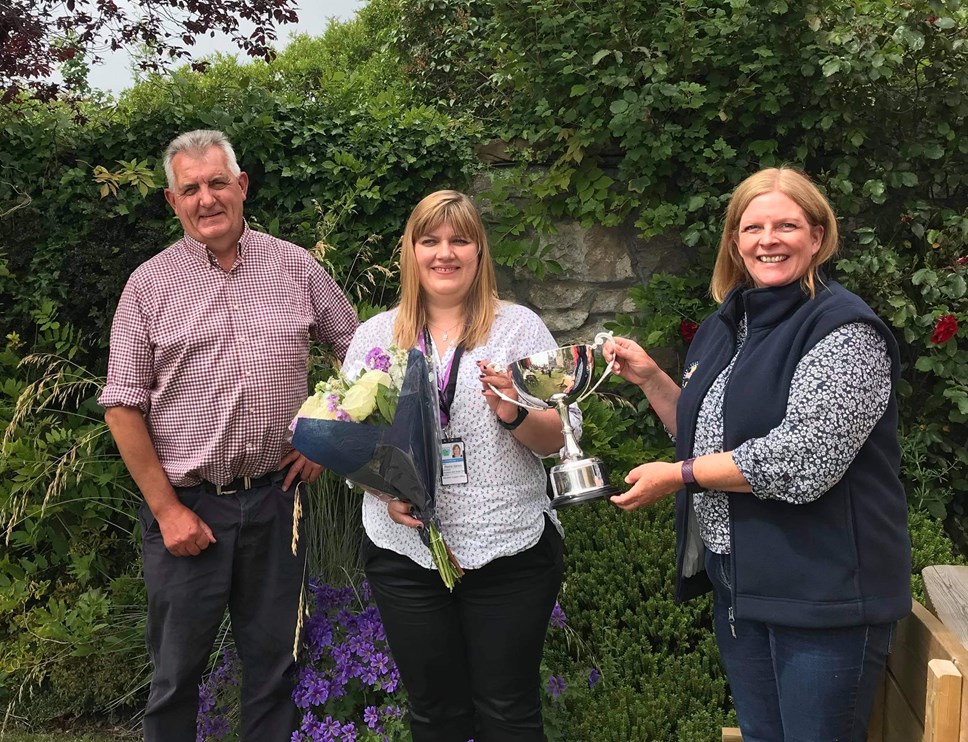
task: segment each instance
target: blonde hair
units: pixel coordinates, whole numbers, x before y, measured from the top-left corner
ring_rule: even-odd
[[[404,348],[414,347],[427,320],[425,295],[419,280],[419,269],[415,254],[415,244],[420,238],[446,223],[458,234],[476,243],[478,247],[477,270],[474,280],[464,301],[464,327],[459,339],[470,349],[485,344],[495,318],[497,303],[496,277],[485,231],[479,212],[469,197],[457,191],[443,190],[428,195],[419,202],[408,219],[400,244],[401,297],[393,331],[395,345]]]
[[[802,209],[811,228],[819,226],[824,229],[821,244],[801,280],[801,286],[811,297],[815,297],[818,268],[838,251],[839,237],[837,220],[827,199],[805,174],[793,168],[785,167],[764,169],[748,177],[737,186],[727,207],[721,239],[710,285],[711,294],[717,302],[722,302],[731,290],[739,286],[752,286],[753,282],[738,251],[738,230],[742,216],[753,199],[772,192],[780,192],[794,201]]]

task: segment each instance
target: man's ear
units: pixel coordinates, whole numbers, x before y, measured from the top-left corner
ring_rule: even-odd
[[[241,172],[239,176],[238,175],[238,180],[243,197],[244,201],[247,195],[248,179],[247,173]]]
[[[164,191],[165,198],[167,202],[172,208],[174,210],[176,210],[175,197],[173,193],[170,188],[165,188]]]

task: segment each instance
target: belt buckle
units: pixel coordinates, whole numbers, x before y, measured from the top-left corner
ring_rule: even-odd
[[[242,486],[240,489],[238,486],[229,488],[229,485],[215,485],[216,495],[218,496],[238,494],[251,488],[252,479],[247,476],[233,480],[233,483],[238,482],[241,478]]]

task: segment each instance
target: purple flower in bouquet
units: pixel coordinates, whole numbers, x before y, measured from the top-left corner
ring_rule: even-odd
[[[592,668],[589,674],[588,679],[588,684],[589,688],[594,688],[601,679],[602,675],[598,668]]]
[[[375,347],[368,352],[365,357],[364,362],[367,368],[385,372],[389,372],[391,367],[391,358],[389,354],[381,348]]]

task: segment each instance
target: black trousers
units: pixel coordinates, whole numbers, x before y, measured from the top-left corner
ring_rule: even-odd
[[[409,698],[413,742],[528,742],[544,742],[541,711],[540,665],[547,626],[563,576],[563,541],[554,526],[547,520],[540,542],[523,553],[494,560],[480,569],[468,570],[450,593],[435,570],[423,569],[408,558],[364,541],[364,566],[383,621],[390,647]]]
[[[144,572],[148,596],[147,644],[154,669],[143,724],[145,742],[195,742],[199,685],[227,606],[230,612],[233,636],[242,662],[242,739],[252,742],[288,742],[297,723],[296,708],[291,698],[295,673],[292,653],[300,592],[304,581],[305,539],[301,537],[297,556],[291,550],[294,487],[283,493],[280,476],[277,483],[232,495],[216,495],[199,487],[177,489],[180,501],[199,515],[211,528],[217,541],[195,557],[174,557],[166,550],[157,524],[146,505],[141,508]]]

